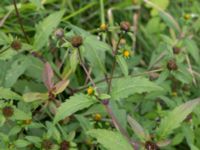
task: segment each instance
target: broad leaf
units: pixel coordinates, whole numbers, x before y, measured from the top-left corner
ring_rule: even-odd
[[[64,91],[67,86],[68,86],[69,82],[69,80],[63,80],[59,82],[53,87],[55,88],[54,91],[56,95]]]
[[[57,11],[59,12],[55,12],[51,14],[47,17],[41,22],[39,24],[36,28],[36,33],[34,37],[34,41],[33,46],[35,50],[40,50],[48,41],[48,39],[50,35],[53,31],[58,25],[60,23],[61,19],[64,14],[64,11]]]
[[[188,39],[185,40],[185,45],[189,54],[193,57],[197,64],[198,63],[199,63],[200,56],[199,51],[199,49],[196,43],[195,42],[195,41]]]
[[[23,98],[21,96],[11,90],[11,89],[0,87],[0,99],[9,99],[16,100],[20,100]]]
[[[66,100],[66,102],[62,103],[60,107],[59,107],[55,117],[54,120],[54,124],[63,119],[78,111],[88,107],[96,102],[94,99],[89,96],[81,94],[76,95],[72,96],[71,95],[70,99]]]
[[[143,77],[138,77],[130,78],[132,77],[128,77],[124,78],[113,80],[114,81],[113,85],[113,89],[111,93],[112,100],[113,99],[114,99],[118,100],[122,98],[125,98],[136,93],[150,92],[154,91],[158,91],[162,90],[162,88],[154,83]]]
[[[177,107],[173,110],[169,112],[169,114],[165,117],[164,118],[161,122],[160,126],[157,131],[157,135],[162,139],[166,138],[166,136],[170,134],[175,128],[179,127],[181,123],[193,110],[200,102],[200,98],[197,98],[197,99],[189,101]]]
[[[105,146],[106,150],[133,150],[132,146],[128,143],[128,142],[120,133],[116,132],[103,129],[93,129],[87,132],[90,136],[91,136],[97,139],[98,143],[100,143],[104,148]]]

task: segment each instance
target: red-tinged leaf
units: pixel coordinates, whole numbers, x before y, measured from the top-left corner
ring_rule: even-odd
[[[64,91],[64,89],[68,86],[69,82],[69,80],[63,80],[59,82],[54,86],[54,91],[53,91],[55,95],[56,93],[56,95]]]
[[[54,75],[53,71],[49,63],[47,61],[44,66],[43,77],[43,81],[45,85],[49,91],[53,88],[54,84],[52,80],[52,79]]]
[[[172,141],[168,139],[166,140],[157,142],[156,144],[160,147],[164,147],[170,144],[171,142]]]

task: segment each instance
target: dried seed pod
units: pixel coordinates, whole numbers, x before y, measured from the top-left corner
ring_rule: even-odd
[[[65,140],[61,142],[60,145],[60,150],[69,150],[70,144],[68,141]]]
[[[20,41],[19,40],[15,40],[11,43],[11,47],[15,50],[17,50],[21,49],[22,46]]]
[[[146,150],[158,150],[160,148],[156,145],[157,144],[151,141],[147,141],[145,144],[145,146]]]
[[[178,67],[175,60],[171,59],[173,60],[169,60],[167,64],[167,68],[170,70],[177,70],[178,68]]]
[[[61,28],[59,28],[55,30],[54,33],[55,36],[60,39],[60,38],[64,37],[64,30]]]
[[[181,50],[181,48],[177,47],[173,47],[173,53],[175,54],[179,54]]]
[[[43,149],[48,150],[52,148],[53,144],[51,140],[46,139],[46,141],[45,139],[42,143],[42,148],[45,148]]]
[[[129,22],[127,21],[122,21],[120,24],[120,29],[123,31],[128,32],[129,31],[131,26]]]
[[[73,38],[72,36],[71,43],[74,47],[78,47],[77,48],[81,46],[83,42],[83,40],[81,36],[74,36]]]
[[[3,116],[7,118],[9,118],[9,117],[13,116],[14,111],[12,107],[8,106],[5,106],[2,110]]]
[[[155,80],[159,78],[159,74],[157,73],[152,73],[154,72],[150,73],[149,74],[149,78],[151,81]]]

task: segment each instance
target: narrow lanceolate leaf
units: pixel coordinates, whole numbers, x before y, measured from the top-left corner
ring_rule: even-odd
[[[29,92],[31,93],[25,93],[23,96],[23,100],[26,102],[43,101],[44,101],[48,99],[48,93],[44,93],[34,92]]]
[[[171,133],[175,128],[179,127],[181,123],[193,110],[200,102],[200,98],[197,98],[197,99],[189,101],[177,107],[172,111],[170,111],[168,115],[162,120],[160,126],[157,131],[157,134],[160,139],[163,139]]]
[[[121,70],[122,70],[122,73],[126,76],[128,76],[128,66],[124,58],[122,58],[124,57],[120,55],[116,57],[116,59],[119,65]]]
[[[146,141],[150,140],[150,137],[148,133],[147,132],[146,134],[144,129],[135,119],[128,115],[128,122],[132,128],[134,132],[142,141]]]
[[[111,131],[103,129],[93,129],[87,132],[88,134],[89,135],[97,139],[97,142],[101,144],[102,146],[106,148],[106,150],[133,150],[132,146],[131,146],[125,138],[118,132]]]
[[[114,99],[118,100],[122,98],[125,98],[136,93],[150,92],[154,91],[158,91],[163,90],[161,87],[154,83],[143,77],[138,77],[130,78],[132,77],[128,77],[124,78],[113,80],[113,91],[112,89],[111,95],[112,99]]]
[[[93,104],[97,102],[91,97],[83,94],[79,94],[77,95],[71,96],[70,99],[66,100],[66,102],[62,103],[60,107],[59,107],[55,117],[54,119],[54,123],[56,123],[61,120],[65,118],[78,111],[88,107]]]
[[[0,87],[0,99],[7,99],[16,100],[20,100],[23,98],[21,96],[11,90],[12,89]]]
[[[56,95],[64,91],[67,86],[68,86],[69,82],[69,80],[63,80],[59,82],[54,86],[54,89],[55,87],[54,92]]]
[[[53,30],[57,27],[61,20],[63,15],[64,15],[64,11],[59,11],[51,14],[47,17],[41,22],[39,24],[36,28],[36,33],[34,37],[33,49],[34,48],[36,50],[40,50],[48,41],[48,39]]]
[[[48,90],[51,90],[52,89],[54,84],[52,80],[54,75],[53,71],[49,63],[47,61],[44,66],[43,77],[43,81]]]

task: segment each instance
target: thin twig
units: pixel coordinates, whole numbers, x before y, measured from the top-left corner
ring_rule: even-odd
[[[115,48],[113,52],[114,60],[112,66],[112,68],[109,82],[108,83],[108,95],[110,93],[112,85],[112,80],[113,76],[116,66],[116,64],[117,62],[115,57],[118,51],[119,45],[123,35],[122,34],[121,32],[120,35],[120,36],[117,43]]]
[[[13,0],[13,3],[15,10],[18,21],[19,24],[23,33],[25,38],[28,44],[29,43],[30,43],[27,35],[26,34],[25,30],[24,29],[22,21],[17,7],[16,0]]]

